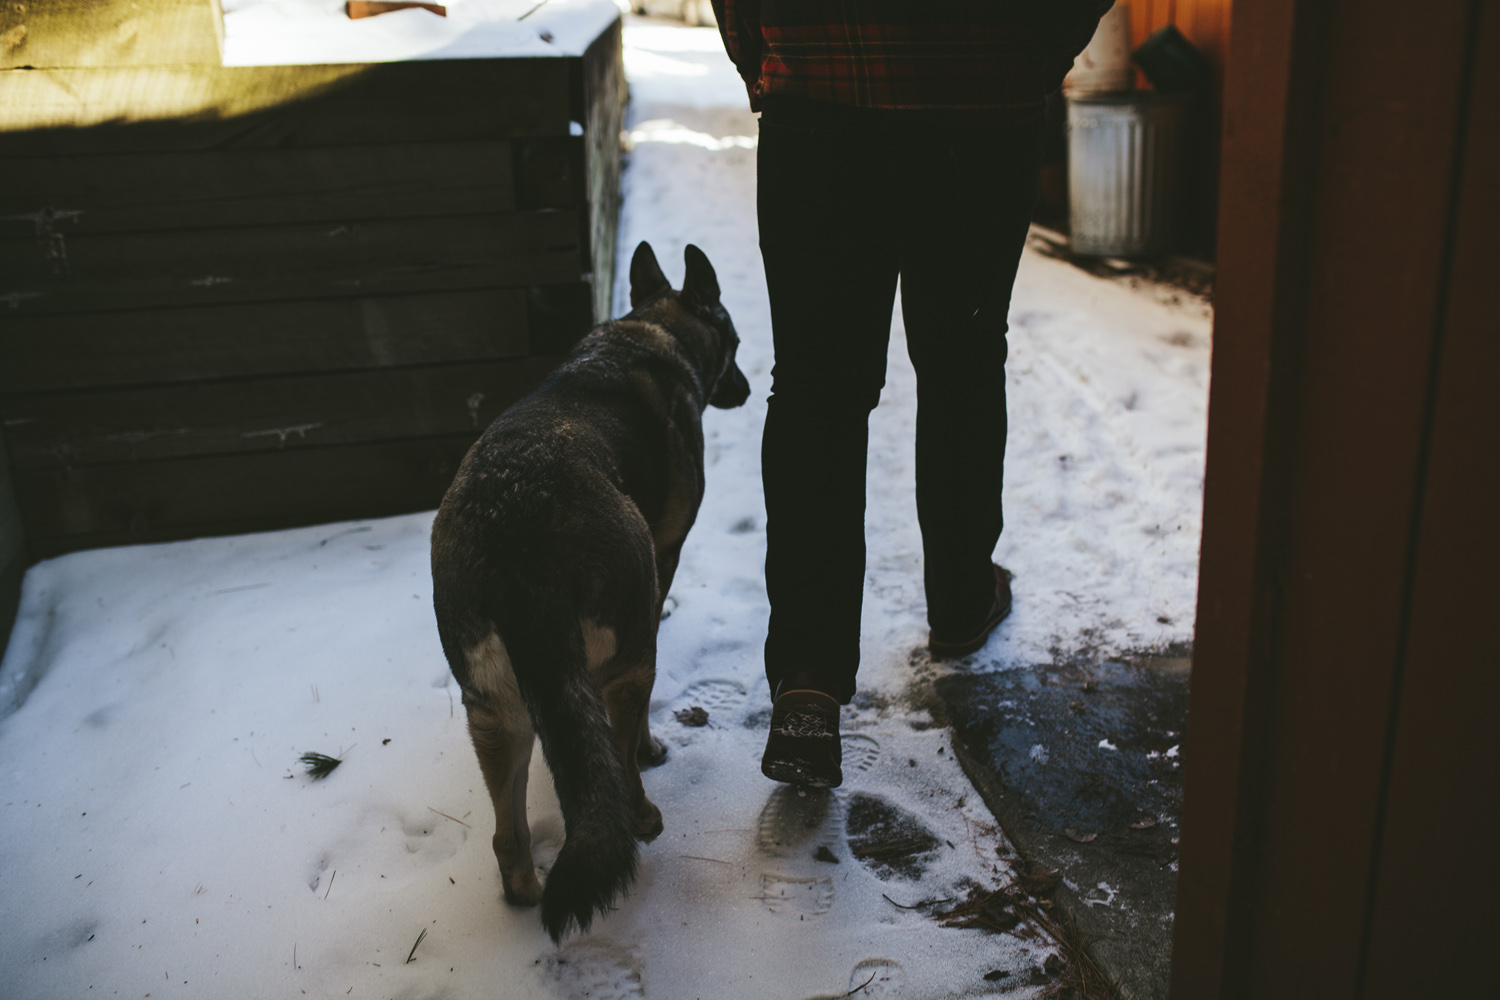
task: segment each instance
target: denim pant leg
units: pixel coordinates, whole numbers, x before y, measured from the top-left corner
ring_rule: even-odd
[[[763,120],[758,156],[758,213],[776,356],[763,441],[762,465],[767,515],[767,587],[772,610],[765,650],[766,673],[773,690],[783,676],[806,671],[843,703],[852,698],[858,661],[865,558],[864,517],[868,416],[882,389],[896,278],[895,235],[889,212],[889,148],[870,135],[830,129],[780,127]]]

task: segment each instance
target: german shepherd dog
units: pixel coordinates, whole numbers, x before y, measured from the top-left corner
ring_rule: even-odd
[[[439,508],[431,533],[434,604],[443,651],[462,691],[472,741],[496,811],[494,846],[507,902],[541,906],[541,921],[555,942],[609,908],[635,877],[638,839],[649,841],[663,831],[661,812],[644,794],[639,767],[662,762],[667,751],[648,731],[648,714],[662,606],[704,493],[704,407],[737,408],[750,389],[735,360],[738,336],[722,304],[715,271],[698,247],[687,245],[683,290],[672,290],[647,242],[640,243],[630,266],[630,314],[593,330],[549,378],[497,418],[468,452]],[[525,795],[534,734],[539,736],[565,820],[565,841],[542,888],[532,861]]]

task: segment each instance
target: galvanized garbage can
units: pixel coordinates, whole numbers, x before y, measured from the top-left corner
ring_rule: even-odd
[[[1168,252],[1175,237],[1182,200],[1183,159],[1191,95],[1129,94],[1068,97],[1068,128],[1070,240],[1072,250],[1080,254],[1123,257],[1144,257]]]

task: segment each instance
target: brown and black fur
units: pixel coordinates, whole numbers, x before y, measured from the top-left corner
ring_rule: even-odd
[[[698,248],[687,246],[683,291],[672,290],[648,244],[641,243],[631,261],[631,313],[594,330],[547,380],[495,420],[467,454],[433,524],[432,547],[435,610],[443,649],[463,693],[473,743],[496,811],[495,849],[507,901],[528,905],[540,902],[542,922],[555,941],[607,909],[634,878],[638,839],[650,840],[662,831],[661,813],[644,794],[639,767],[666,757],[647,725],[661,607],[704,492],[702,414],[705,407],[742,405],[750,390],[734,359],[739,338],[722,306],[714,269]],[[539,736],[565,819],[565,841],[542,889],[533,866],[526,814],[526,783],[534,733]]]

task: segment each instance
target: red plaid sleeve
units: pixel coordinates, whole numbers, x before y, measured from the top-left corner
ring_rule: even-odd
[[[761,74],[762,42],[760,24],[760,0],[711,0],[726,51],[746,85],[752,109],[758,111],[758,95],[757,88]]]

